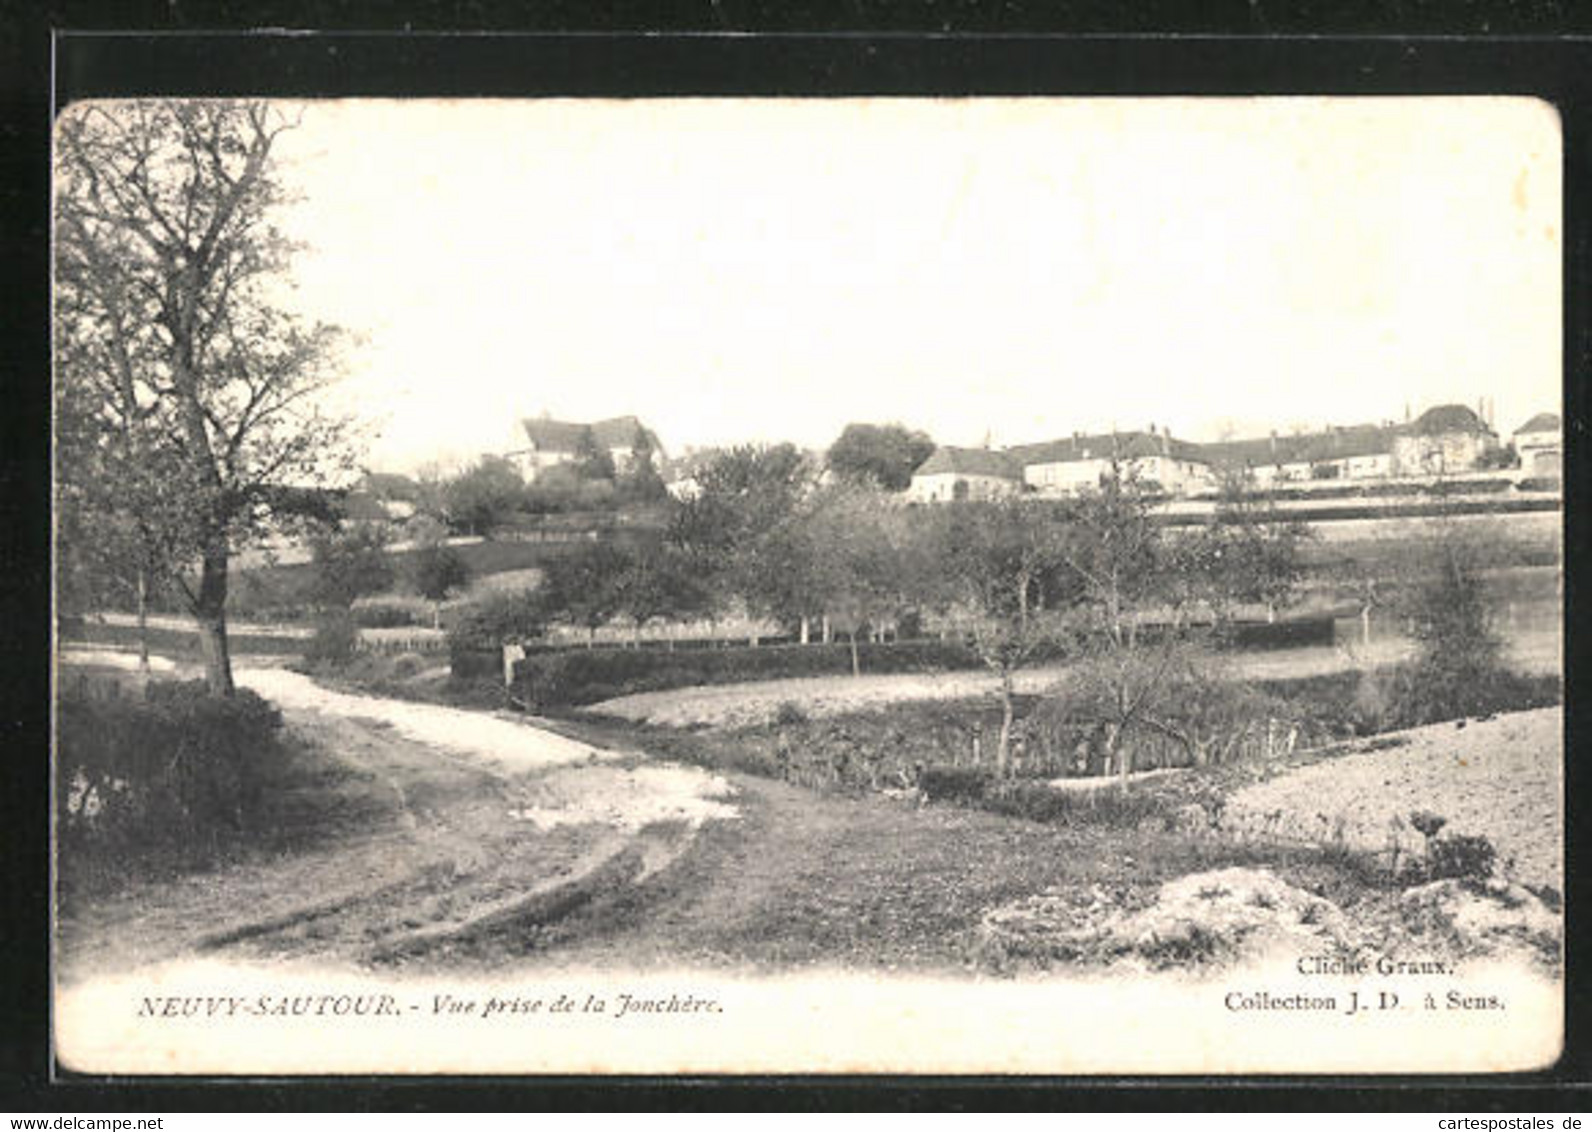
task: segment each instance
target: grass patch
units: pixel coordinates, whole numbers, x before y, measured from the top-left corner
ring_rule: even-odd
[[[59,890],[63,912],[70,912],[76,903],[135,886],[213,870],[241,862],[270,859],[332,842],[391,815],[391,787],[364,771],[287,731],[276,739],[271,761],[261,768],[254,805],[243,824],[220,821],[207,822],[199,833],[173,837],[170,831],[141,832],[136,836],[75,836],[58,826],[57,855]]]

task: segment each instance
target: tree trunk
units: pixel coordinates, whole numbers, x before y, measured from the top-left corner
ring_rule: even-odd
[[[212,695],[231,696],[235,689],[230,662],[225,619],[225,609],[228,581],[229,552],[224,543],[206,551],[202,561],[200,586],[194,610],[199,632],[208,688]]]
[[[136,574],[136,609],[139,656],[139,669],[141,673],[148,674],[150,667],[147,615],[147,574],[141,567]]]
[[[1118,774],[1121,791],[1126,792],[1131,771],[1130,750],[1121,743],[1121,729],[1116,724],[1108,724],[1106,731],[1106,746],[1108,765],[1114,765]]]
[[[1001,675],[1002,720],[997,753],[997,776],[1004,777],[1007,773],[1010,755],[1010,744],[1014,715],[1013,692],[1013,676],[1010,668],[1003,668]]]
[[[1371,610],[1369,604],[1362,607],[1360,618],[1361,622],[1361,637],[1363,646],[1369,646],[1370,642],[1370,616]]]
[[[853,628],[850,632],[850,649],[852,672],[853,677],[860,677],[860,661],[856,630]]]
[[[433,602],[433,630],[440,630],[440,602]]]

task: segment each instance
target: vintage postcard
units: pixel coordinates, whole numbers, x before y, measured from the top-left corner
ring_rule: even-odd
[[[1034,98],[77,101],[59,110],[53,148],[55,523],[54,1048],[65,1072],[124,1075],[711,1073],[1081,1074],[1490,1073],[1551,1067],[1563,1037],[1561,130],[1553,107],[1534,98]]]

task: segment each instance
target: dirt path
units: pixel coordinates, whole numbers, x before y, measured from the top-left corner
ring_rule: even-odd
[[[326,766],[320,780],[310,785],[317,821],[293,851],[234,863],[210,872],[149,881],[104,898],[63,902],[58,935],[61,973],[65,981],[213,950],[252,956],[390,965],[424,961],[504,928],[556,920],[572,910],[648,879],[687,850],[704,824],[736,817],[727,782],[698,768],[637,762],[637,756],[595,748],[523,723],[476,713],[330,692],[291,672],[240,671],[240,683],[265,693],[281,707],[296,741]]]

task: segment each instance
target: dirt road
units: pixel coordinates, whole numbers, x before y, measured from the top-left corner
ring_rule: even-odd
[[[265,694],[281,707],[296,741],[325,765],[313,790],[315,819],[289,851],[171,880],[158,878],[106,898],[63,905],[59,931],[61,970],[65,980],[206,952],[388,966],[466,948],[510,921],[526,947],[535,947],[535,925],[628,889],[670,864],[691,845],[704,824],[736,819],[730,784],[705,771],[578,743],[526,722],[434,706],[339,694],[284,670],[240,670],[239,683]]]

